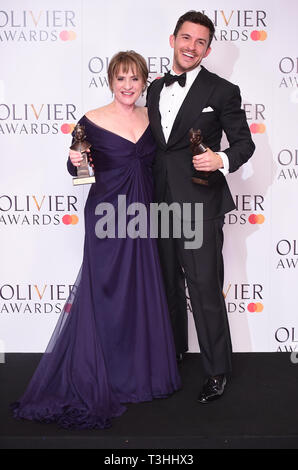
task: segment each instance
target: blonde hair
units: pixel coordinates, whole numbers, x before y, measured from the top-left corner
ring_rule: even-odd
[[[112,92],[112,82],[115,77],[119,72],[120,68],[122,68],[123,72],[126,73],[131,69],[135,74],[140,76],[144,84],[143,91],[147,89],[148,69],[147,64],[144,58],[139,54],[132,50],[128,51],[121,51],[114,55],[111,60],[108,67],[108,78],[109,86]]]

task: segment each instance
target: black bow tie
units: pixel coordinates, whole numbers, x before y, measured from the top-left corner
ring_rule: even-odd
[[[180,75],[173,75],[169,73],[171,72],[167,72],[165,75],[165,86],[168,86],[172,84],[176,81],[178,81],[179,85],[182,87],[184,87],[186,82],[186,72]]]

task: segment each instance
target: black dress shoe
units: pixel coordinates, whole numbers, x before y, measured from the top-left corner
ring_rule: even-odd
[[[225,387],[226,383],[226,376],[224,375],[220,375],[213,377],[209,377],[205,382],[202,390],[198,397],[198,401],[203,404],[208,403],[217,399],[221,397],[224,392]]]

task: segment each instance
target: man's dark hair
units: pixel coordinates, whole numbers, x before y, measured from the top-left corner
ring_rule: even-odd
[[[184,22],[188,21],[194,23],[199,24],[208,28],[209,30],[209,42],[208,47],[209,47],[211,43],[214,36],[215,30],[214,24],[213,23],[210,19],[209,17],[198,11],[192,10],[190,10],[184,14],[179,18],[174,31],[174,36],[177,37],[178,32]]]

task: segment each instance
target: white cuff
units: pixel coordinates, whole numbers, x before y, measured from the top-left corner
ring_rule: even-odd
[[[225,177],[229,172],[229,160],[227,155],[223,152],[215,152],[222,158],[223,164],[223,168],[219,168],[219,171],[221,171]]]

